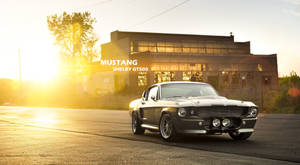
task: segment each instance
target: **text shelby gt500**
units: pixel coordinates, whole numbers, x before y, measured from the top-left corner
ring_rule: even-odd
[[[250,137],[254,129],[258,113],[258,108],[254,103],[246,101],[231,100],[224,97],[219,96],[212,86],[206,83],[194,82],[185,82],[175,81],[155,84],[145,90],[141,98],[131,102],[129,112],[132,119],[132,130],[134,134],[143,134],[146,129],[152,131],[159,131],[161,136],[164,140],[171,141],[179,134],[215,134],[228,133],[234,140],[244,140]]]

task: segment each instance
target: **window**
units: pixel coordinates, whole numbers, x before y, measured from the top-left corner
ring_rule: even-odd
[[[199,71],[205,71],[206,67],[205,68],[205,64],[196,64],[195,67],[196,65],[196,70]]]
[[[133,47],[133,41],[131,41],[130,44],[130,52],[133,52],[134,48],[133,49],[134,45]]]
[[[179,70],[181,71],[185,71],[189,70],[189,64],[179,64]]]
[[[151,100],[151,96],[152,98],[154,96],[156,100],[157,96],[156,98],[157,94],[158,88],[157,86],[154,87],[152,87],[149,92],[148,97],[147,101],[148,100]]]
[[[142,52],[149,51],[149,47],[145,46],[139,46],[138,48],[138,52]]]
[[[147,72],[139,72],[138,75],[138,86],[146,86],[147,84]]]
[[[183,72],[183,80],[186,81],[193,81],[202,82],[203,80],[203,72]]]
[[[172,47],[166,47],[165,50],[167,52],[174,52],[174,48]]]
[[[175,73],[173,72],[155,72],[154,75],[154,83],[164,82],[173,81],[175,80]]]
[[[149,49],[150,52],[156,52],[156,47],[154,46],[150,46]]]
[[[178,64],[152,64],[151,67],[151,71],[178,71]]]
[[[221,78],[222,76],[222,79],[221,79],[224,86],[227,87],[229,86],[229,73],[224,71],[223,70]]]
[[[183,80],[186,81],[190,81],[191,77],[191,72],[183,72]]]
[[[157,49],[158,52],[165,52],[166,50],[166,48],[161,46],[158,46]]]
[[[258,64],[257,67],[258,71],[263,71],[263,68],[261,64]]]
[[[226,53],[233,54],[240,54],[244,52],[244,50],[241,50],[241,51],[236,48],[230,48],[228,45],[219,43],[209,42],[203,43],[195,41],[182,42],[170,41],[153,41],[147,40],[149,41],[131,41],[130,44],[130,50],[132,53],[135,52],[142,52],[147,51],[154,52],[158,52],[179,53],[190,53],[211,54],[228,54]]]
[[[199,48],[199,53],[204,54],[206,53],[206,49],[204,48]]]
[[[201,72],[192,72],[190,80],[192,81],[201,82],[203,81],[203,73]]]
[[[138,52],[138,42],[136,41],[131,41],[131,49],[130,47],[131,52]]]
[[[239,77],[238,73],[234,72],[232,74],[232,84],[238,84],[239,82]]]
[[[242,83],[242,88],[246,87],[246,76],[243,76],[241,77],[242,81],[241,79]]]
[[[213,54],[213,49],[211,48],[207,48],[206,51],[207,54]]]
[[[192,48],[190,49],[191,53],[198,53],[198,48]]]
[[[190,53],[190,48],[188,48],[184,47],[183,50],[184,53]]]
[[[271,85],[271,76],[263,76],[263,84],[266,85]]]
[[[182,48],[180,47],[175,47],[174,50],[175,53],[181,53],[182,52]]]

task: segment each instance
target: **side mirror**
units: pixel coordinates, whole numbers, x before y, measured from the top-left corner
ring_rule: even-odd
[[[155,96],[151,96],[151,99],[155,101]]]

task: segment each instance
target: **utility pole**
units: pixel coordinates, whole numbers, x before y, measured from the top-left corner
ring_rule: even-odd
[[[18,50],[18,59],[19,73],[19,92],[20,92],[19,96],[22,97],[22,82],[21,67],[21,61],[20,48]]]

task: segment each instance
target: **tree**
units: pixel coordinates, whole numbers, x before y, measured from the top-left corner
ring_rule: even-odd
[[[0,105],[7,102],[11,103],[16,102],[17,92],[17,85],[13,80],[7,79],[0,79]]]
[[[286,113],[300,113],[300,77],[295,73],[297,72],[292,72],[291,71],[290,76],[287,76],[279,78],[279,91],[270,91],[265,95],[264,100],[264,106],[265,112]]]
[[[52,34],[55,38],[55,44],[60,46],[60,53],[63,60],[64,64],[67,64],[67,67],[71,67],[73,71],[77,69],[81,69],[82,65],[85,65],[92,62],[93,58],[97,55],[95,51],[95,45],[98,40],[93,30],[93,25],[96,21],[96,19],[92,17],[89,12],[82,12],[84,13],[77,12],[73,12],[71,15],[65,12],[61,15],[56,15],[58,14],[52,15],[47,17],[48,28]]]

